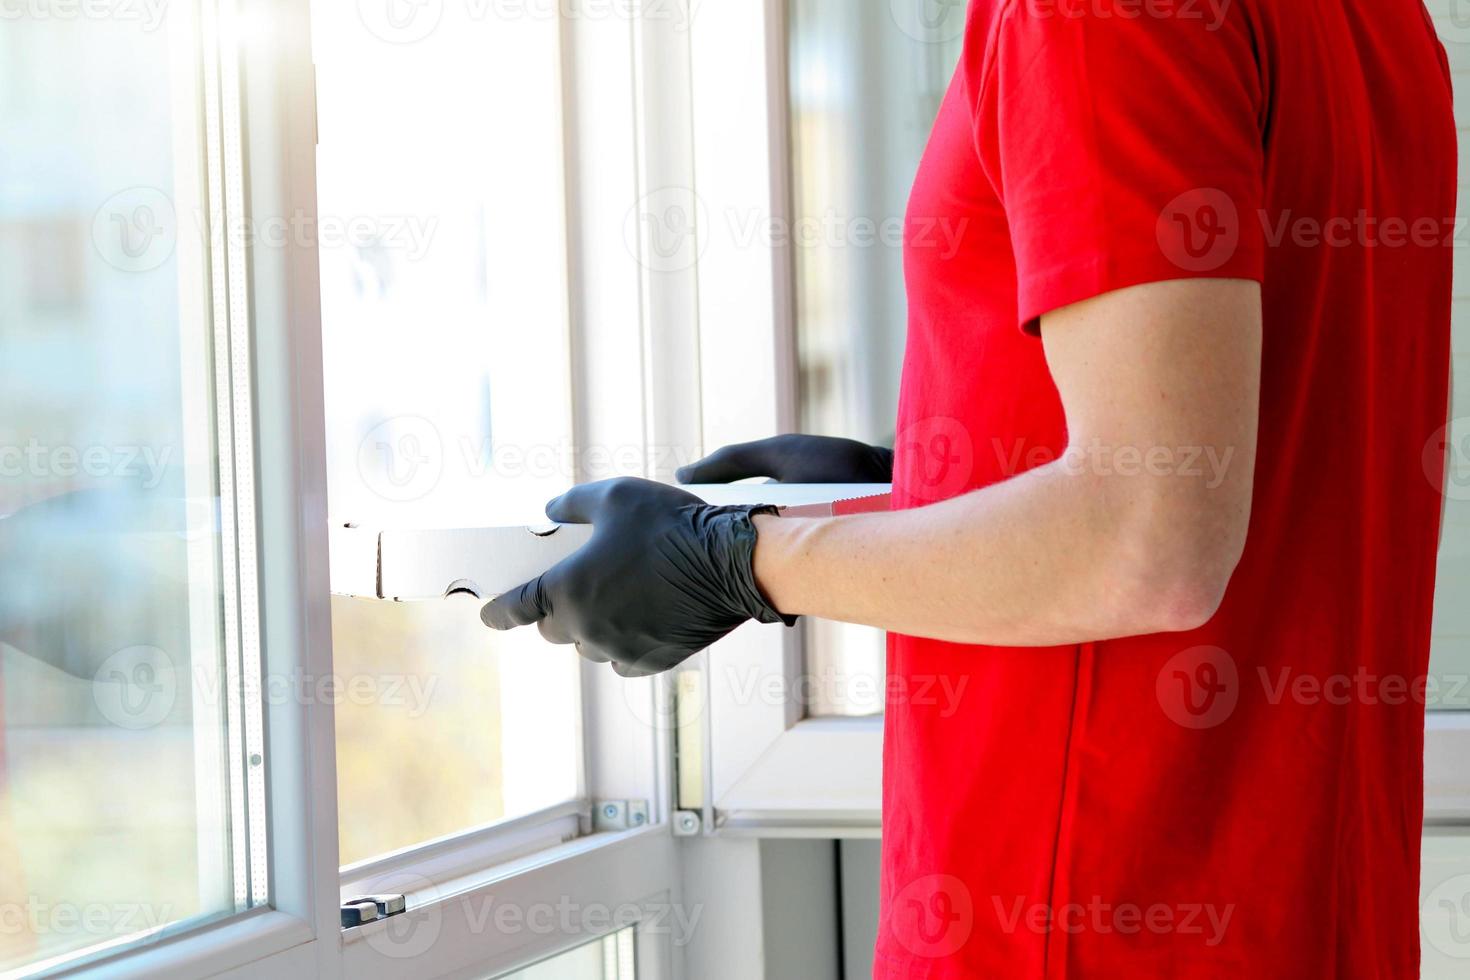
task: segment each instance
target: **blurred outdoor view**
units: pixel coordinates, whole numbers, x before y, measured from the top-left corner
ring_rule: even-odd
[[[178,2],[161,21],[139,7],[128,17],[45,16],[35,8],[0,21],[0,339],[0,792],[0,972],[191,917],[228,912],[249,901],[231,863],[230,784],[221,691],[212,685],[222,659],[209,323],[198,262],[203,214],[193,193],[200,150],[188,141],[199,116],[194,5]]]
[[[313,8],[319,115],[318,190],[330,506],[333,521],[369,527],[454,527],[545,523],[544,504],[574,483],[557,22],[534,5],[499,16],[453,4],[400,21],[367,17],[353,4],[319,2]],[[336,671],[381,695],[336,703],[341,854],[344,865],[575,799],[581,795],[579,667],[574,651],[545,644],[533,629],[495,635],[480,623],[477,602],[460,598],[407,604],[334,599],[333,622]]]

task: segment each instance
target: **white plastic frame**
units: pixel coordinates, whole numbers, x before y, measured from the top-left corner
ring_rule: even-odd
[[[693,162],[701,214],[709,217],[700,234],[699,318],[704,370],[701,378],[702,442],[707,449],[794,429],[797,417],[793,271],[789,252],[774,245],[781,236],[748,236],[750,221],[770,221],[772,229],[791,226],[787,17],[785,0],[759,0],[754,3],[701,5],[691,28]],[[700,733],[705,742],[700,803],[706,832],[726,835],[869,837],[879,834],[882,718],[806,719],[795,696],[804,668],[799,632],[753,625],[738,631],[701,659],[705,690]],[[739,362],[740,372],[725,371],[724,365]]]
[[[55,964],[52,973],[88,977],[481,977],[524,967],[621,928],[626,923],[593,921],[581,930],[487,929],[476,904],[654,910],[679,902],[675,846],[669,827],[672,730],[663,721],[671,690],[668,678],[627,682],[589,664],[584,668],[585,799],[342,871],[338,868],[335,729],[331,704],[271,703],[265,717],[271,906],[197,928],[188,927],[81,962]],[[583,209],[568,242],[579,445],[640,446],[639,476],[665,472],[679,461],[660,448],[690,445],[689,395],[698,362],[688,320],[693,294],[693,269],[660,275],[602,214],[634,214],[649,185],[680,164],[665,164],[658,132],[671,109],[660,100],[683,87],[687,53],[678,19],[581,17],[573,7],[561,20],[569,203]],[[262,664],[266,674],[330,676],[332,670],[318,262],[313,249],[252,244],[226,272],[248,292],[249,346],[235,351],[251,369],[255,408],[242,423],[253,430]],[[230,36],[239,42],[240,71],[215,97],[227,100],[238,82],[244,111],[238,127],[240,182],[224,202],[234,218],[315,214],[315,104],[307,0],[224,0],[237,6]],[[411,880],[409,916],[343,932],[338,908],[344,891],[368,890],[394,876]],[[675,976],[678,947],[659,922],[637,921],[638,977],[662,980]],[[590,834],[589,804],[600,799],[646,800],[653,823],[640,829]],[[644,394],[637,412],[622,411],[630,381]],[[636,358],[599,357],[604,348],[636,352]]]

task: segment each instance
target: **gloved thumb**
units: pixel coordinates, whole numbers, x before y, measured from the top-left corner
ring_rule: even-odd
[[[499,631],[504,631],[539,622],[546,614],[542,600],[541,578],[537,578],[492,600],[483,607],[481,614],[482,621],[486,626]]]
[[[702,459],[678,469],[675,475],[676,480],[682,484],[724,484],[758,476],[777,476],[762,468],[766,462],[760,458],[759,445],[746,443],[724,447]]]

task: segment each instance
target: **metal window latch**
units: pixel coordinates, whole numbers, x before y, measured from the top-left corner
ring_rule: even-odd
[[[594,804],[593,813],[593,832],[619,832],[638,829],[649,824],[649,808],[646,801],[638,800],[618,800],[614,801],[600,801]]]
[[[385,894],[352,898],[342,903],[340,908],[342,929],[355,928],[376,920],[406,913],[406,897],[401,894]]]

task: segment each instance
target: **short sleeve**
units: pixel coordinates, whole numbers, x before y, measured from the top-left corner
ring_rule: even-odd
[[[1112,0],[1016,0],[996,22],[978,78],[973,78],[977,150],[1004,207],[1016,261],[1019,315],[1022,326],[1035,333],[1042,314],[1115,290],[1151,282],[1200,277],[1264,279],[1265,236],[1261,220],[1264,174],[1262,75],[1246,4],[1159,4]]]

